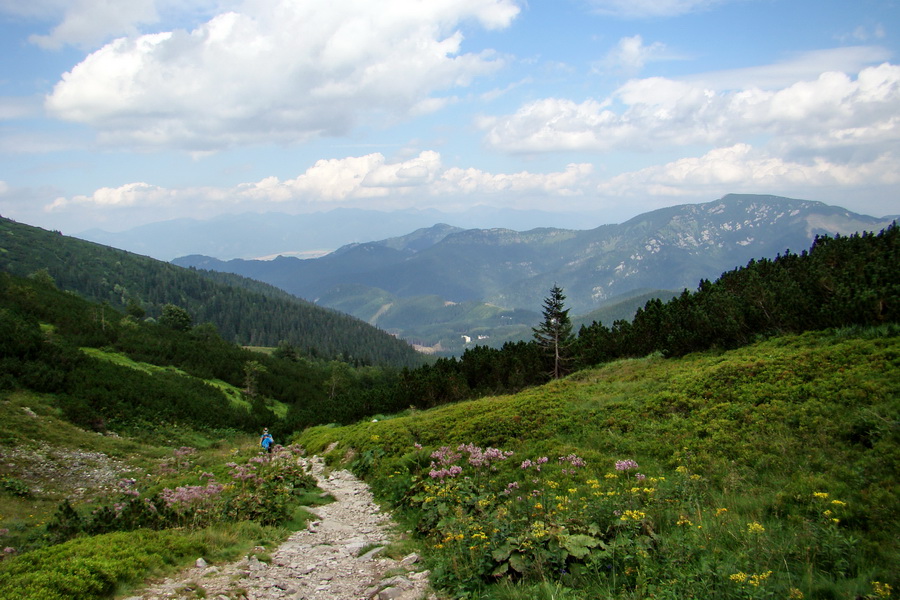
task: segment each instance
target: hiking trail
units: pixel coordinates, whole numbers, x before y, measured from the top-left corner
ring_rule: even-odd
[[[295,532],[275,550],[269,553],[272,561],[268,564],[251,555],[231,564],[210,566],[200,557],[195,566],[174,577],[152,585],[124,600],[161,600],[206,598],[210,600],[408,600],[435,599],[429,590],[428,571],[420,570],[419,557],[413,553],[400,560],[394,560],[380,555],[396,534],[394,521],[375,502],[367,485],[345,470],[336,470],[326,475],[321,457],[299,458],[317,480],[320,488],[336,499],[331,504],[306,509],[317,517],[303,530]]]

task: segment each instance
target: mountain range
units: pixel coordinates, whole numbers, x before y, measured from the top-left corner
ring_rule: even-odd
[[[330,211],[296,215],[280,213],[251,213],[221,215],[208,220],[178,219],[151,223],[119,232],[111,232],[96,228],[78,233],[75,237],[167,261],[184,255],[203,254],[225,260],[235,258],[262,258],[278,256],[317,257],[348,244],[394,237],[441,222],[449,222],[463,228],[504,226],[513,229],[529,229],[540,226],[576,227],[587,219],[584,214],[552,213],[534,210],[506,209],[477,206],[462,212],[448,213],[432,209],[420,210],[401,210],[388,212],[340,207]]]
[[[193,255],[174,259],[176,265],[233,273],[272,284],[292,294],[350,314],[413,342],[448,352],[476,342],[492,345],[528,336],[547,291],[555,284],[564,289],[572,315],[584,315],[636,297],[646,298],[695,288],[702,279],[710,279],[756,258],[771,258],[788,250],[806,251],[816,236],[880,230],[890,224],[890,220],[863,215],[818,202],[773,196],[731,194],[712,202],[671,207],[645,213],[621,224],[578,230],[544,227],[521,232],[510,229],[465,229],[440,223],[405,235],[371,242],[350,244],[314,260],[280,256],[272,260],[221,260],[211,256]]]

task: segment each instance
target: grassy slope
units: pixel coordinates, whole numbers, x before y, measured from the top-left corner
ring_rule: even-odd
[[[0,394],[0,548],[11,547],[17,551],[12,558],[0,554],[0,581],[14,582],[8,590],[0,583],[0,598],[57,598],[61,600],[111,598],[114,591],[124,595],[147,578],[161,576],[191,564],[201,555],[212,563],[234,560],[257,546],[274,546],[303,524],[308,514],[297,508],[295,520],[280,527],[264,527],[253,522],[227,523],[200,529],[183,528],[160,531],[141,530],[80,537],[58,545],[44,547],[45,525],[52,521],[60,502],[67,497],[81,513],[119,499],[116,482],[125,477],[135,478],[145,496],[163,489],[206,482],[200,474],[210,472],[227,481],[230,461],[242,462],[258,453],[258,437],[231,431],[197,431],[187,427],[174,426],[165,430],[140,432],[142,439],[100,434],[78,428],[61,418],[53,397],[19,391]],[[178,459],[175,450],[186,446],[197,449],[188,459]],[[136,362],[133,368],[157,368]]]
[[[727,353],[709,352],[671,361],[656,357],[615,362],[518,395],[490,398],[343,428],[321,427],[308,430],[298,438],[310,451],[321,452],[334,441],[333,460],[348,453],[374,459],[374,485],[388,488],[380,477],[390,478],[400,464],[410,464],[414,442],[428,449],[470,443],[516,451],[516,460],[544,455],[553,457],[575,452],[587,459],[590,472],[601,479],[616,459],[635,458],[643,472],[675,475],[674,470],[686,464],[704,485],[703,502],[706,507],[731,506],[732,513],[751,519],[769,519],[773,527],[788,529],[816,492],[826,492],[848,503],[842,514],[842,532],[863,540],[853,551],[881,568],[897,561],[899,490],[896,475],[900,470],[900,399],[900,339],[895,328],[877,331],[857,332],[814,333],[774,339]]]
[[[86,347],[81,350],[94,358],[104,359],[119,365],[140,370],[146,373],[169,372],[176,373],[186,377],[191,377],[187,373],[174,367],[162,367],[144,362],[135,361],[121,353]],[[233,385],[218,379],[204,381],[208,384],[220,390],[229,400],[233,404],[249,411],[250,403],[243,395],[240,389]],[[279,418],[283,418],[287,415],[288,407],[285,403],[274,400],[268,400],[267,405]]]

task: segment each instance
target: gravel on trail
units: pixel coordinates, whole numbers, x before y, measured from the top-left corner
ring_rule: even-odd
[[[326,475],[323,462],[319,457],[300,458],[318,481],[320,487],[336,499],[331,504],[307,509],[318,517],[309,523],[306,529],[295,532],[275,550],[269,553],[272,561],[268,564],[250,556],[226,565],[209,565],[199,557],[194,567],[150,587],[125,600],[157,600],[205,598],[215,600],[408,600],[435,599],[429,588],[428,571],[422,570],[416,553],[397,560],[382,556],[382,552],[396,534],[396,527],[389,516],[376,504],[367,485],[345,470],[336,470]]]

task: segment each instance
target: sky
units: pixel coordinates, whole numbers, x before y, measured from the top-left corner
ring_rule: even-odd
[[[73,235],[94,227],[119,232],[150,222],[252,212],[306,213],[348,207],[385,210],[431,208],[451,213],[475,206],[530,209],[582,215],[587,229],[667,206],[711,201],[730,193],[772,194],[825,202],[877,217],[900,213],[900,0],[275,0],[0,0],[0,216]]]

